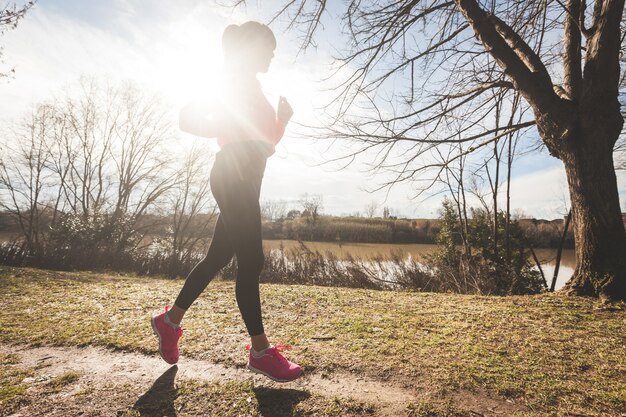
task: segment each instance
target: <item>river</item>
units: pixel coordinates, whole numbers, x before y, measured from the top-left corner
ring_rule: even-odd
[[[364,258],[380,255],[384,257],[389,257],[392,252],[399,250],[411,257],[418,258],[426,254],[431,253],[436,249],[436,245],[430,244],[385,244],[363,243],[344,243],[320,242],[303,242],[309,249],[319,251],[323,253],[329,251],[336,255],[339,259],[345,259],[349,254],[355,257]],[[567,249],[563,251],[559,273],[556,284],[556,289],[563,287],[573,274],[575,266],[575,253],[573,249]],[[550,285],[555,267],[556,249],[536,249],[535,251],[547,280]],[[270,250],[282,248],[287,251],[298,246],[298,241],[290,240],[265,240],[263,244],[265,248]]]
[[[380,255],[388,258],[393,251],[401,250],[408,257],[418,258],[428,253],[432,253],[436,249],[436,245],[428,244],[385,244],[363,243],[344,243],[320,242],[304,242],[309,249],[319,251],[323,253],[329,251],[333,253],[340,259],[346,259],[348,254],[358,258],[365,258]],[[561,288],[569,279],[572,275],[575,267],[575,255],[574,250],[568,249],[563,252],[559,274],[557,278],[556,289]],[[556,249],[537,249],[536,252],[549,285],[554,274]],[[287,251],[298,246],[298,241],[292,240],[264,240],[263,244],[266,249],[273,250],[282,248]],[[0,242],[10,240],[13,236],[8,233],[0,232]]]

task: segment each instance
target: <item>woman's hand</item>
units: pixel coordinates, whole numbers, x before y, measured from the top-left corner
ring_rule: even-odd
[[[277,110],[277,119],[286,125],[291,118],[294,112],[291,106],[285,97],[280,96],[278,105]]]

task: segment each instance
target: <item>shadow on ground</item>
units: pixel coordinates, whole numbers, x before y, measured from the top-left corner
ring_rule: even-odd
[[[153,384],[148,391],[141,396],[131,408],[137,411],[142,416],[150,416],[177,417],[174,402],[177,396],[177,391],[174,382],[178,370],[178,366],[174,365],[161,375]]]
[[[178,417],[174,403],[179,393],[174,381],[178,371],[178,366],[174,365],[161,375],[153,384],[135,403],[131,409],[135,412],[129,415],[150,416]],[[257,401],[259,414],[264,417],[288,417],[300,415],[296,409],[299,403],[307,399],[311,396],[310,392],[293,389],[281,389],[265,387],[252,387],[253,391]]]
[[[279,389],[264,387],[255,387],[253,390],[257,399],[260,416],[271,417],[278,416],[285,417],[301,415],[294,410],[300,402],[310,398],[310,393],[304,391],[292,389]]]

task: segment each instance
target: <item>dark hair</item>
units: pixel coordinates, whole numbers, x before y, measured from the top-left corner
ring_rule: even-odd
[[[226,27],[223,34],[222,43],[224,54],[227,59],[231,57],[238,57],[246,54],[247,51],[258,47],[260,43],[265,43],[272,47],[272,49],[276,47],[276,40],[272,31],[268,26],[255,21],[249,21],[240,25],[232,24]]]

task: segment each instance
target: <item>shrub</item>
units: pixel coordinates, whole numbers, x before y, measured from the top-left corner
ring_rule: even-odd
[[[440,285],[439,291],[450,291],[464,293],[493,294],[505,295],[510,294],[531,294],[541,292],[546,287],[539,272],[534,270],[529,262],[530,250],[521,229],[516,221],[510,221],[508,232],[505,228],[505,214],[498,213],[497,241],[494,240],[492,223],[489,214],[483,210],[471,210],[472,215],[467,224],[468,235],[465,242],[461,242],[461,223],[450,201],[444,200],[440,221],[440,231],[437,238],[438,250],[427,261]],[[463,243],[463,251],[459,250],[459,243]]]

